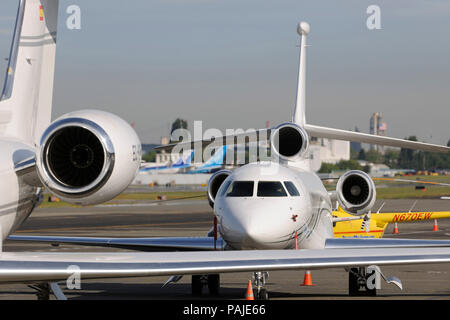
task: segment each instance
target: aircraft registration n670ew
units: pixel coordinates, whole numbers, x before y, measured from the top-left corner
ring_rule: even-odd
[[[257,131],[259,137],[269,134],[274,161],[248,164],[234,171],[219,171],[212,176],[208,185],[208,197],[218,219],[219,239],[211,235],[203,238],[110,239],[41,237],[34,240],[102,245],[146,251],[157,249],[192,252],[116,252],[112,253],[4,252],[0,253],[0,283],[32,283],[44,290],[49,287],[57,296],[62,297],[60,289],[55,283],[68,277],[74,264],[82,279],[155,276],[168,275],[173,282],[183,275],[192,275],[193,293],[200,293],[205,282],[212,293],[218,293],[220,273],[250,271],[255,272],[259,298],[267,298],[267,293],[262,287],[267,271],[280,270],[327,268],[346,268],[349,272],[349,293],[358,295],[364,287],[375,293],[368,284],[367,267],[375,266],[450,262],[450,241],[393,240],[364,242],[364,239],[333,239],[331,198],[337,196],[342,207],[351,214],[359,215],[370,210],[376,196],[373,182],[364,172],[349,171],[339,179],[336,192],[328,193],[317,175],[309,170],[308,151],[309,136],[323,137],[448,153],[448,147],[315,126],[305,123],[305,57],[306,37],[310,30],[309,25],[302,21],[297,30],[302,38],[297,99],[292,120],[270,129]],[[84,205],[107,201],[123,191],[136,175],[141,157],[140,142],[133,129],[123,120],[106,112],[87,110],[70,113],[50,123],[55,56],[58,0],[20,0],[7,74],[0,104],[0,179],[0,239],[4,240],[19,227],[39,202],[43,187],[67,202]],[[187,147],[196,143],[184,142]],[[302,250],[292,250],[296,245]]]

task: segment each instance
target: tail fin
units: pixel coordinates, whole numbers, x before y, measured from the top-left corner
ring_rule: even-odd
[[[310,136],[321,138],[326,138],[338,140],[351,141],[395,147],[415,149],[433,152],[441,152],[445,153],[450,151],[450,147],[420,142],[416,142],[400,139],[343,130],[307,124],[305,119],[305,115],[306,73],[306,37],[310,30],[309,24],[305,22],[300,22],[297,28],[297,32],[301,36],[301,40],[298,76],[298,82],[296,102],[293,118],[294,123],[304,128]]]
[[[295,108],[293,113],[292,122],[305,129],[309,135],[313,137],[326,138],[338,140],[351,141],[397,147],[415,149],[433,152],[450,152],[450,147],[420,142],[399,139],[362,133],[330,128],[307,124],[305,119],[306,89],[306,38],[310,31],[310,27],[308,23],[304,22],[300,22],[297,27],[297,31],[301,38],[301,45],[299,62],[297,91]],[[222,145],[233,139],[242,135],[240,134],[218,137],[213,137],[216,139],[204,140],[197,140],[184,142],[156,147],[155,150],[172,150],[175,146],[179,151],[185,148],[196,149],[200,146],[204,147],[212,143],[222,140]],[[249,142],[266,140],[268,137],[267,133],[273,131],[266,129],[260,129],[250,136]],[[243,136],[249,136],[246,132]]]
[[[194,151],[191,151],[188,156],[187,155],[184,161],[184,164],[189,165],[191,165],[193,157],[194,157]]]
[[[53,89],[58,9],[58,0],[20,0],[7,71],[0,103],[0,136],[8,136],[20,139],[29,143],[37,144],[43,131],[50,124]]]
[[[301,22],[298,24],[297,31],[301,37],[300,54],[299,61],[298,80],[297,87],[296,102],[292,122],[298,125],[303,126],[305,125],[305,116],[306,94],[306,37],[310,30],[310,25],[306,22]]]
[[[223,146],[219,149],[217,149],[214,155],[209,159],[205,162],[204,167],[219,165],[223,165],[224,164],[224,160],[226,153],[227,145]]]

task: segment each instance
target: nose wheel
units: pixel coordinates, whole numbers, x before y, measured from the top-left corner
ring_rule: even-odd
[[[269,276],[268,272],[255,272],[253,276],[253,281],[256,288],[255,298],[258,300],[268,300],[269,298],[267,290],[264,287],[265,283]]]

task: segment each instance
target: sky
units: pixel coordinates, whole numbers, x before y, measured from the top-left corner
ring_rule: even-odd
[[[296,26],[299,21],[307,21],[311,26],[307,51],[307,70],[306,117],[307,123],[351,130],[357,125],[362,132],[369,132],[369,118],[375,112],[381,112],[387,125],[386,135],[401,138],[415,134],[421,141],[446,145],[450,138],[450,2],[442,0],[400,0],[396,1],[360,0],[322,1],[274,0],[136,0],[130,1],[108,0],[60,0],[58,37],[53,108],[53,118],[77,109],[94,108],[112,112],[133,123],[142,143],[160,143],[160,137],[168,135],[170,124],[178,117],[188,120],[191,127],[194,120],[203,120],[203,128],[262,128],[268,120],[272,126],[291,119],[295,100],[299,43]],[[6,58],[9,52],[18,0],[2,0],[0,7],[0,70],[6,70]],[[81,30],[69,30],[65,23],[70,15],[66,11],[71,4],[81,8]],[[370,15],[366,11],[369,5],[377,5],[380,9],[381,29],[369,30],[365,24]]]

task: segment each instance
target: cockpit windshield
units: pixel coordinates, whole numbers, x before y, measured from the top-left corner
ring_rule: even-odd
[[[226,193],[227,198],[228,197],[252,197],[253,195],[254,183],[253,181],[234,181],[228,189]]]
[[[300,196],[299,192],[298,191],[293,182],[289,181],[284,181],[285,186],[291,197],[292,196]]]
[[[286,197],[287,195],[285,190],[281,182],[277,181],[260,181],[258,184],[257,196],[260,197]]]

